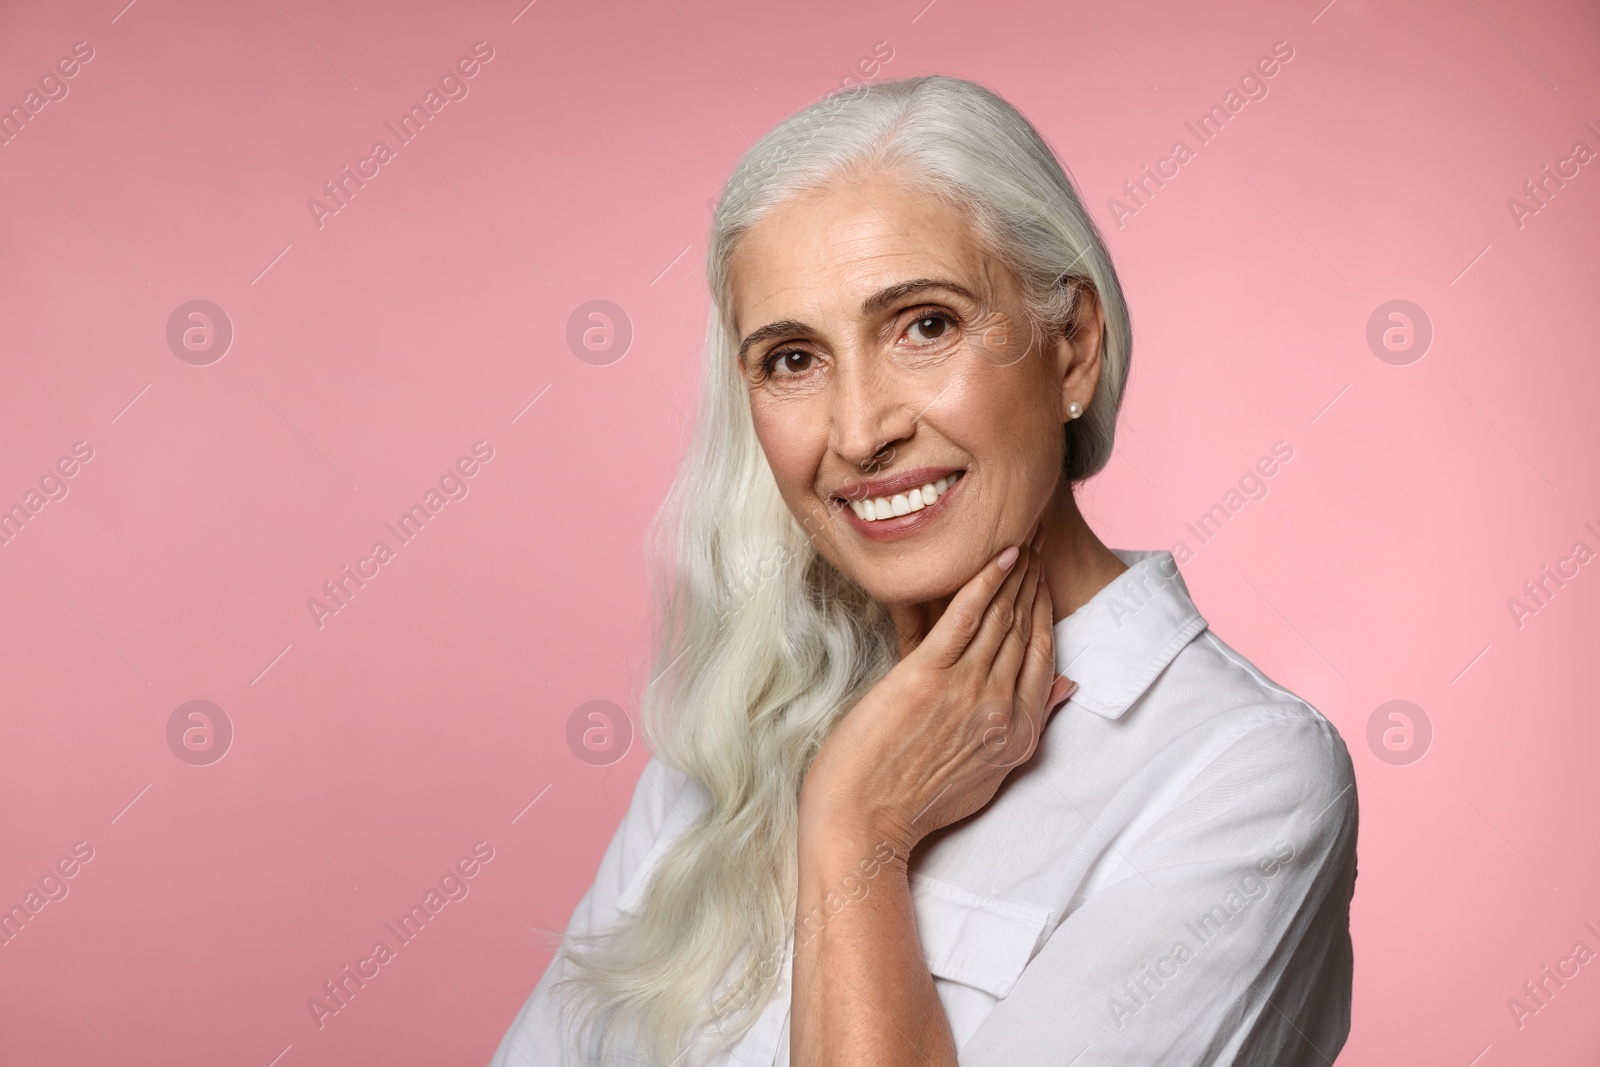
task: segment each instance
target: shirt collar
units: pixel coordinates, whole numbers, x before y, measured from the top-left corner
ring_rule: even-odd
[[[1057,670],[1079,684],[1068,702],[1109,719],[1118,719],[1137,700],[1183,647],[1208,626],[1206,620],[1198,613],[1171,553],[1165,550],[1137,551],[1111,549],[1129,567],[1084,604],[1054,625]]]

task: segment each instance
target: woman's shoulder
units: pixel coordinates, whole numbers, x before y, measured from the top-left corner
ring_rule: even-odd
[[[686,824],[699,814],[709,799],[707,792],[697,780],[659,754],[651,753],[634,786],[633,795],[625,820],[648,832],[653,837],[679,823]]]
[[[650,878],[665,852],[689,827],[709,803],[709,795],[699,781],[653,752],[635,784],[632,802],[617,832],[617,839],[625,842],[626,856],[619,866],[620,881],[616,903],[617,911],[636,912]]]
[[[1281,781],[1285,791],[1301,794],[1308,801],[1354,791],[1354,768],[1345,742],[1334,723],[1306,698],[1278,683],[1208,627],[1176,657],[1163,678],[1165,703],[1172,716],[1180,720],[1171,736],[1195,758],[1242,775],[1254,773],[1266,781]]]

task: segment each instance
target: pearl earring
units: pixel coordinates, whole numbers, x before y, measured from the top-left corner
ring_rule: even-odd
[[[1067,414],[1069,419],[1077,419],[1083,414],[1084,408],[1078,401],[1071,401],[1067,406]]]

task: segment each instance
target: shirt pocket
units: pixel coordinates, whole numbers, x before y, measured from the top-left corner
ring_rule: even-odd
[[[925,961],[934,976],[978,990],[997,1000],[1005,998],[1041,945],[1051,914],[1048,910],[1014,901],[978,895],[953,884],[914,872],[910,876],[912,902]]]

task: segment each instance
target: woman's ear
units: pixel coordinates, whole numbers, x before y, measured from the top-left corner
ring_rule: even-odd
[[[1061,384],[1060,407],[1063,422],[1076,418],[1088,407],[1096,392],[1101,368],[1101,346],[1104,329],[1104,310],[1091,280],[1079,277],[1068,277],[1061,282],[1074,290],[1073,312],[1065,331],[1057,340],[1058,377]]]

